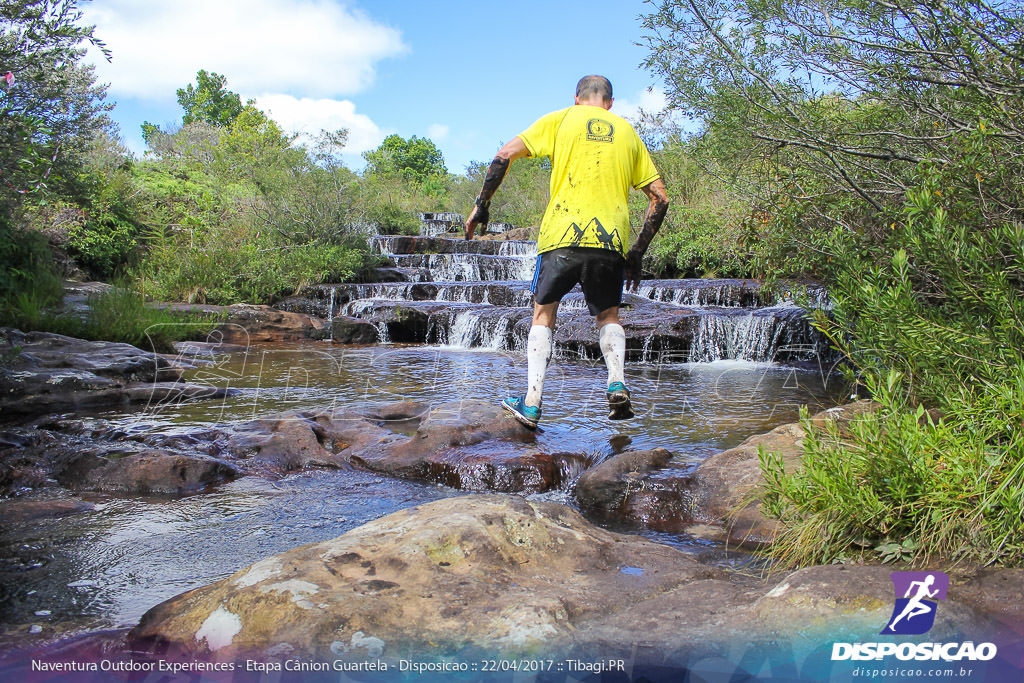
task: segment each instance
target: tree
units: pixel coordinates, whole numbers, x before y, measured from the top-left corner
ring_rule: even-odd
[[[81,164],[81,157],[93,136],[112,126],[105,114],[112,106],[104,102],[105,86],[96,86],[93,66],[80,64],[85,44],[95,45],[109,58],[109,52],[93,34],[94,28],[80,25],[82,15],[75,0],[1,0],[0,5],[0,72],[4,77],[0,82],[0,202],[10,207],[20,202],[21,198],[48,183],[52,185],[73,180],[74,172]]]
[[[367,163],[367,173],[386,176],[397,175],[407,181],[422,183],[434,178],[448,175],[442,152],[430,139],[413,136],[407,140],[396,134],[392,134],[387,137],[377,149],[363,153]]]
[[[802,0],[781,0],[765,3],[748,0],[663,0],[657,10],[643,19],[651,54],[644,63],[667,81],[670,105],[704,119],[705,132],[716,132],[718,146],[766,162],[747,190],[779,209],[782,201],[799,202],[841,190],[852,190],[873,214],[902,202],[917,165],[927,158],[949,163],[950,141],[974,130],[983,122],[1004,141],[1009,162],[1020,164],[1024,140],[1024,10],[1013,0],[950,0],[885,0],[881,2]],[[992,207],[1004,206],[999,189],[992,197]]]
[[[177,89],[177,100],[184,110],[183,125],[203,120],[215,126],[228,126],[242,113],[243,107],[239,95],[226,89],[227,80],[225,76],[200,69],[197,74],[197,85],[188,84],[185,88]]]

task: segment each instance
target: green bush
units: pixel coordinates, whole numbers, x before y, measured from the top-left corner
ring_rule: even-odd
[[[850,373],[881,406],[877,414],[863,419],[843,439],[808,428],[802,470],[786,475],[777,459],[765,456],[767,509],[788,524],[772,554],[789,565],[856,558],[926,560],[937,555],[951,561],[1020,564],[1024,559],[1024,362],[1024,226],[1010,214],[991,215],[994,206],[962,179],[967,176],[993,180],[1001,173],[997,141],[980,131],[949,146],[955,163],[921,165],[919,186],[909,191],[902,212],[890,220],[887,244],[873,249],[837,234],[830,243],[830,291],[835,307],[831,314],[817,313],[816,322],[848,356]],[[1020,206],[1014,187],[1006,186],[1003,206]]]
[[[186,339],[204,339],[217,324],[216,317],[199,314],[185,314],[168,311],[153,306],[140,294],[124,288],[115,288],[107,292],[87,297],[87,312],[81,317],[67,314],[46,317],[36,329],[63,334],[84,339],[122,342],[158,352],[172,352],[174,342]]]
[[[46,238],[37,232],[14,227],[5,213],[0,210],[0,324],[16,325],[21,318],[20,311],[24,310],[40,312],[46,307],[54,304],[60,300],[63,287],[54,267],[53,258]]]
[[[741,217],[737,207],[726,207],[720,208],[683,205],[672,209],[671,219],[667,221],[658,237],[652,244],[646,258],[648,268],[659,277],[742,277],[748,274],[747,255],[741,244]]]
[[[286,244],[242,226],[225,225],[187,244],[169,243],[159,249],[153,249],[149,257],[137,272],[140,286],[148,296],[161,300],[225,305],[242,302],[268,304],[283,296],[292,294],[306,285],[330,281],[337,282],[351,280],[376,262],[362,244]]]
[[[823,432],[805,420],[804,454],[800,468],[786,475],[780,457],[762,452],[762,466],[766,479],[764,502],[766,512],[786,523],[770,552],[776,562],[794,566],[851,561],[935,561],[1019,565],[1024,559],[1024,364],[1018,363],[1000,384],[986,383],[944,403],[943,417],[936,419],[920,405],[907,402],[905,378],[894,371],[882,379],[872,373],[864,378],[880,410],[854,420],[848,434],[839,434],[834,426]]]
[[[366,217],[369,222],[377,226],[378,234],[389,235],[419,235],[420,224],[418,218],[409,211],[405,211],[391,203],[382,203],[371,206],[367,212]]]
[[[136,225],[120,217],[107,215],[97,220],[89,220],[82,225],[72,226],[68,233],[67,247],[78,263],[82,267],[95,279],[108,280],[129,263],[135,253],[137,245],[136,236],[138,229]]]

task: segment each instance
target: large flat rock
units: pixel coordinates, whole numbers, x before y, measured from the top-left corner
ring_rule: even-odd
[[[756,547],[771,543],[779,531],[778,522],[763,515],[757,491],[764,481],[760,466],[759,454],[762,449],[779,455],[787,471],[798,467],[803,454],[804,428],[796,422],[779,426],[767,433],[753,436],[738,446],[711,456],[691,470],[676,470],[665,455],[653,451],[619,454],[582,475],[575,489],[575,496],[582,509],[602,519],[624,521],[663,531],[687,531],[695,535],[740,546]],[[823,411],[811,418],[818,427],[833,421],[842,429],[859,414],[874,409],[870,401],[861,401]]]
[[[636,537],[619,535],[593,527],[571,509],[558,504],[487,495],[448,499],[395,513],[327,542],[308,545],[260,562],[210,586],[185,593],[150,610],[129,636],[136,644],[168,643],[187,652],[226,655],[260,653],[287,642],[293,653],[332,658],[340,653],[366,657],[366,642],[387,654],[425,652],[435,655],[476,649],[513,654],[547,650],[572,639],[575,625],[587,617],[610,613],[691,582],[721,577],[721,571],[702,565],[679,551]]]
[[[840,641],[875,640],[891,615],[894,593],[887,566],[821,566],[765,577],[707,566],[681,551],[637,537],[599,530],[566,506],[511,497],[480,495],[445,500],[403,510],[324,542],[307,545],[255,563],[218,582],[175,597],[149,610],[128,636],[133,647],[196,658],[293,657],[324,660],[377,658],[430,660],[456,655],[471,662],[474,657],[578,657],[588,662],[620,657],[641,666],[675,666],[702,656],[723,656],[735,662],[759,648],[800,658]],[[1005,622],[1019,613],[1016,570],[987,570],[975,575],[956,575],[928,638],[938,641],[969,638],[979,642],[996,637]],[[985,590],[994,590],[992,600],[978,600]]]
[[[56,334],[36,332],[26,333],[8,328],[0,329],[0,416],[21,418],[73,410],[91,409],[135,403],[188,400],[222,397],[228,390],[190,384],[181,380],[181,367],[165,357],[124,343],[88,341]]]

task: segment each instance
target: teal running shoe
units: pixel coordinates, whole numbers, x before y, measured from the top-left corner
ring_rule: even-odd
[[[634,417],[634,412],[631,405],[630,393],[626,386],[621,382],[614,382],[609,385],[607,393],[607,397],[609,408],[609,419],[614,420],[622,420],[629,419]]]
[[[538,407],[527,406],[525,403],[525,396],[519,397],[511,397],[507,398],[502,401],[502,407],[511,413],[522,424],[531,429],[536,429],[541,416],[541,409]]]

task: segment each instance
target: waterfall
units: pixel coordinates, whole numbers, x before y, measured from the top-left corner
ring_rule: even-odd
[[[438,282],[465,281],[522,280],[532,279],[533,269],[533,259],[526,257],[517,257],[462,253],[451,254],[405,254],[392,256],[392,260],[398,268],[425,268],[430,271],[431,279]]]
[[[536,243],[522,240],[471,240],[444,237],[450,232],[461,231],[463,216],[453,213],[424,213],[420,236],[380,235],[370,238],[373,250],[386,256],[390,264],[378,271],[382,281],[363,284],[312,286],[280,307],[320,315],[325,309],[329,327],[338,313],[374,324],[382,343],[424,343],[464,349],[475,348],[523,353],[534,299],[527,285],[533,278],[536,255]],[[624,293],[622,318],[627,331],[627,352],[630,363],[705,362],[732,359],[760,362],[820,361],[828,352],[826,340],[810,326],[801,306],[829,308],[828,292],[818,285],[796,283],[768,290],[755,280],[738,279],[645,280],[635,294]],[[578,286],[560,302],[555,356],[564,359],[600,359],[597,331]]]
[[[330,296],[328,308],[328,318],[327,322],[329,333],[329,340],[333,342],[333,331],[334,309],[336,293],[336,287],[332,287],[330,291]]]
[[[708,362],[730,359],[760,362],[774,362],[782,352],[795,357],[814,350],[809,329],[800,309],[762,309],[757,315],[753,311],[744,316],[705,315],[700,317],[690,349],[689,362]]]
[[[499,243],[498,255],[507,256],[527,256],[531,257],[531,265],[536,258],[536,243],[527,241],[504,241]]]

